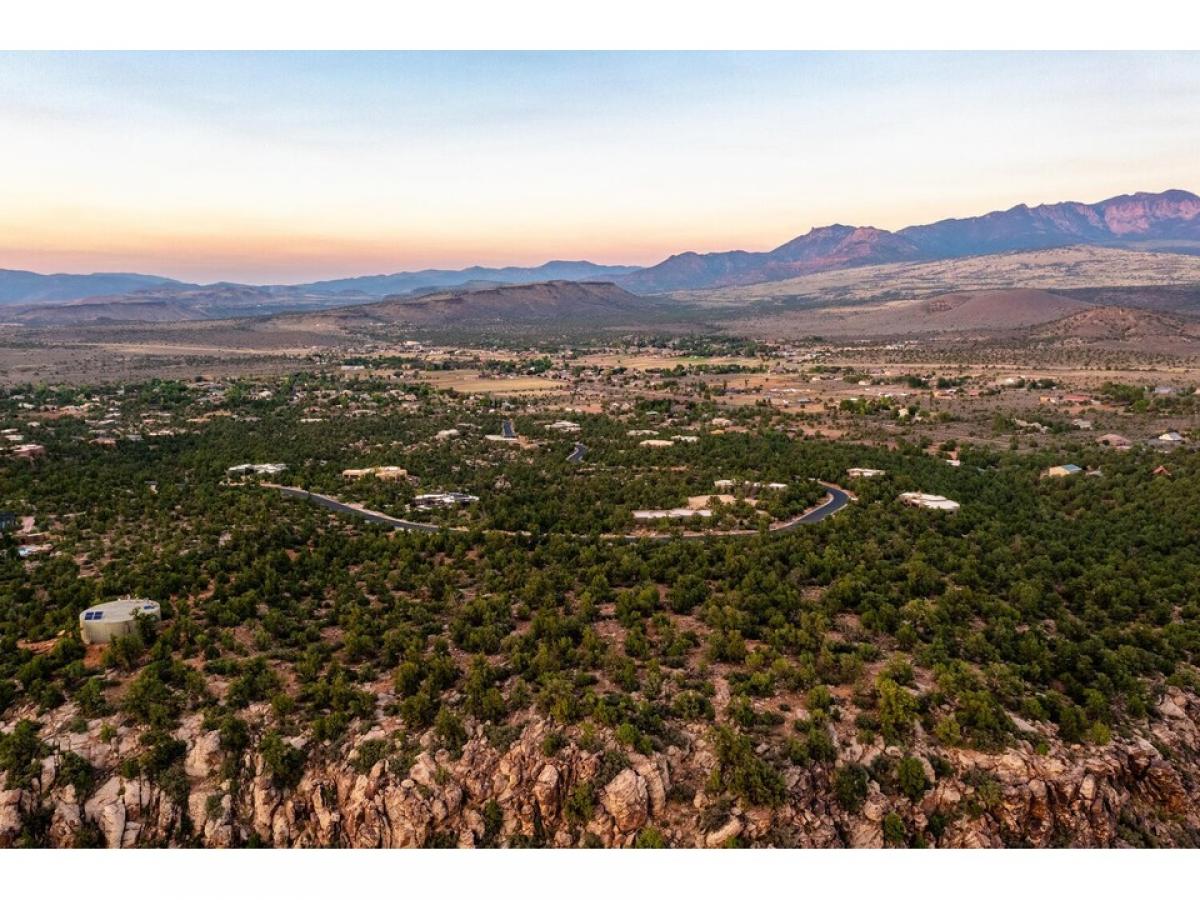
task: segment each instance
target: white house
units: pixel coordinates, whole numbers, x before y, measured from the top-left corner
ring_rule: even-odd
[[[904,492],[899,495],[899,499],[906,504],[922,508],[954,512],[960,509],[960,504],[941,495],[928,494],[917,492]]]
[[[143,617],[161,620],[161,609],[158,602],[127,596],[120,599],[96,605],[81,613],[79,617],[81,638],[85,644],[100,644],[109,643],[116,637],[128,634],[134,630],[138,618]]]

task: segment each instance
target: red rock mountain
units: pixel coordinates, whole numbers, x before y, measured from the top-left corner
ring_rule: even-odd
[[[930,260],[1082,244],[1128,245],[1158,241],[1173,242],[1165,248],[1200,253],[1200,197],[1180,189],[1156,193],[1140,193],[1119,196],[1094,204],[1068,202],[1031,207],[1024,205],[971,218],[946,220],[891,232],[875,228],[838,225],[817,228],[768,252],[681,253],[660,263],[615,280],[625,288],[640,293],[719,287],[780,280],[812,272],[910,260]]]

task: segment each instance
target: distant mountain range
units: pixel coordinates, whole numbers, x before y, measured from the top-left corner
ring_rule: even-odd
[[[775,281],[832,269],[906,261],[924,261],[1083,244],[1121,246],[1137,246],[1179,252],[1200,253],[1200,197],[1180,189],[1163,192],[1124,195],[1093,204],[1069,202],[1031,207],[1023,205],[973,218],[950,219],[891,232],[875,228],[838,225],[817,228],[768,252],[683,253],[615,281],[638,294],[701,289]]]
[[[606,280],[597,282],[555,280],[523,284],[513,284],[474,290],[453,289],[420,296],[407,295],[388,297],[381,301],[326,310],[306,315],[307,322],[335,322],[341,327],[394,323],[426,327],[452,328],[459,325],[470,328],[534,325],[541,326],[577,326],[640,322],[658,312],[673,310],[674,305],[670,300],[636,296]],[[285,317],[294,321],[295,314]]]
[[[184,319],[250,316],[348,306],[397,295],[417,296],[445,291],[487,290],[498,286],[544,282],[612,282],[627,291],[643,295],[738,286],[778,281],[818,272],[889,263],[922,262],[1077,245],[1095,245],[1200,254],[1200,197],[1180,189],[1124,195],[1093,204],[1069,202],[1031,207],[1023,205],[973,218],[953,219],[891,231],[865,226],[832,225],[816,228],[768,252],[679,253],[651,267],[605,266],[585,261],[552,261],[536,267],[433,269],[287,285],[189,284],[162,277],[121,273],[39,275],[33,272],[0,270],[0,305],[6,306],[3,321],[30,323]],[[59,304],[51,314],[46,304]]]
[[[339,292],[347,291],[378,296],[407,293],[429,289],[456,287],[469,283],[517,284],[544,281],[588,281],[609,280],[635,272],[639,268],[632,266],[604,266],[585,261],[551,261],[536,267],[483,268],[477,266],[459,270],[430,269],[386,275],[374,275],[315,282],[297,286],[308,291]]]
[[[210,306],[249,305],[254,300],[275,306],[274,312],[287,306],[294,298],[305,297],[348,295],[349,302],[407,293],[430,293],[447,287],[476,286],[480,287],[559,280],[571,281],[608,280],[637,271],[635,266],[604,266],[585,261],[552,261],[536,267],[470,268],[458,270],[429,269],[412,272],[363,276],[293,285],[246,285],[227,282],[201,285],[150,275],[112,273],[44,275],[32,272],[0,269],[0,305],[27,305],[103,298],[108,306],[114,299],[138,292],[160,300],[174,292],[187,304],[203,295]],[[339,305],[327,302],[325,306]]]
[[[126,294],[144,289],[172,285],[183,287],[185,283],[164,277],[127,273],[59,274],[46,275],[28,271],[0,269],[0,304],[21,303],[25,304],[75,300],[93,296]]]

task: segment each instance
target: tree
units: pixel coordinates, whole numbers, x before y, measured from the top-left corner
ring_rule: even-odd
[[[712,734],[717,763],[710,778],[712,789],[719,791],[729,791],[754,805],[775,805],[782,801],[785,789],[782,777],[768,763],[755,753],[750,738],[725,726],[718,726]]]
[[[920,799],[929,787],[924,768],[919,759],[911,756],[905,756],[898,763],[896,776],[898,786],[902,794],[914,802]]]
[[[885,740],[890,744],[899,743],[911,732],[916,713],[916,703],[910,693],[889,678],[882,677],[877,680],[876,688],[878,693],[878,711],[881,730]]]
[[[865,768],[856,764],[847,764],[837,770],[834,777],[834,789],[835,797],[840,805],[849,812],[857,812],[861,807],[867,795],[869,783],[869,777]]]

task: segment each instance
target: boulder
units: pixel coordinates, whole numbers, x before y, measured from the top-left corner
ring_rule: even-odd
[[[743,822],[735,816],[731,817],[719,828],[705,835],[704,842],[706,847],[712,848],[723,847],[731,840],[737,837],[742,833],[744,826]]]
[[[604,808],[612,817],[618,830],[625,833],[631,832],[641,827],[647,821],[649,799],[645,780],[633,768],[625,768],[604,788],[601,801]]]

